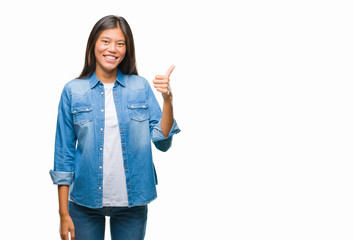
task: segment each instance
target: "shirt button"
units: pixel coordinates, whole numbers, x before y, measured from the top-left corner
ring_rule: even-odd
[[[117,95],[117,93],[114,94]]]
[[[128,169],[128,166],[125,166],[125,169]]]
[[[129,187],[128,185],[128,189],[131,189],[130,185]]]
[[[120,113],[120,110],[117,111]]]
[[[101,187],[98,188],[101,189]]]
[[[121,130],[122,131],[124,131],[123,127]]]
[[[101,92],[102,96],[104,93],[105,92]]]
[[[100,148],[100,152],[101,151],[104,149]]]
[[[102,166],[99,166],[100,169],[102,169]]]
[[[101,109],[101,112],[104,112],[104,109]]]
[[[103,131],[103,128],[100,128],[100,131]]]
[[[127,149],[123,148],[124,151]]]

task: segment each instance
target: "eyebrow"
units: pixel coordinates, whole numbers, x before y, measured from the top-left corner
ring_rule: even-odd
[[[106,39],[111,40],[111,38],[106,36],[103,36],[102,39]],[[125,40],[123,39],[120,39],[116,41],[120,42],[125,42]]]

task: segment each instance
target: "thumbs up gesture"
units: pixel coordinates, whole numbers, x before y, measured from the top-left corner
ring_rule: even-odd
[[[154,87],[155,87],[157,91],[161,92],[164,99],[164,100],[171,99],[172,95],[171,93],[170,82],[170,76],[173,71],[175,67],[173,64],[167,71],[165,75],[156,75],[154,81],[153,79]]]

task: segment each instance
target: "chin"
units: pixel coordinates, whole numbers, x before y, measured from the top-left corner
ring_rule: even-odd
[[[112,72],[116,70],[117,70],[118,66],[118,65],[114,66],[102,66],[102,69],[106,72]]]

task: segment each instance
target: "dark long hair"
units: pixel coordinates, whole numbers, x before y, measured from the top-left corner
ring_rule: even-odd
[[[89,36],[86,49],[85,60],[84,67],[79,77],[77,77],[81,79],[89,77],[94,73],[96,65],[96,60],[94,51],[96,42],[99,36],[104,30],[114,28],[120,28],[125,38],[126,46],[126,51],[125,56],[122,62],[118,65],[118,69],[123,73],[129,75],[134,74],[138,75],[136,63],[135,50],[133,37],[132,32],[129,25],[126,20],[122,17],[117,16],[113,15],[109,15],[100,19],[94,26]]]

